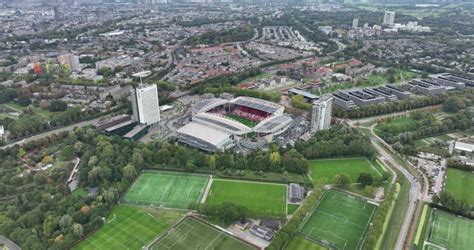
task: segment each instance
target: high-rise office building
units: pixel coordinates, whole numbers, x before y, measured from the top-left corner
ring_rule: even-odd
[[[385,11],[385,13],[383,21],[383,25],[389,26],[393,26],[395,17],[395,12],[391,11]]]
[[[324,96],[314,102],[313,103],[311,121],[311,133],[314,133],[320,130],[328,129],[330,127],[331,123],[332,109],[333,97],[331,96],[326,95]]]
[[[357,29],[358,27],[358,23],[359,19],[358,18],[354,18],[352,23],[352,27],[353,29]]]
[[[141,124],[150,125],[156,124],[160,122],[160,114],[158,94],[157,85],[141,85],[134,89],[130,90],[132,102],[133,119]]]

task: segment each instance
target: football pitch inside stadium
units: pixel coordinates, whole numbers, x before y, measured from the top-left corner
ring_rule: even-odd
[[[174,208],[187,209],[190,204],[199,203],[209,180],[209,176],[180,173],[175,173],[151,171],[147,171],[142,173],[128,191],[123,200],[124,203],[145,205]]]
[[[226,202],[231,202],[247,208],[253,211],[255,214],[263,216],[275,216],[277,217],[286,215],[286,204],[287,186],[282,184],[262,183],[242,181],[214,179],[208,196],[206,200],[206,204],[216,205]]]
[[[226,114],[225,116],[236,121],[241,123],[249,127],[254,127],[257,123],[253,121],[236,115],[230,114]]]
[[[186,250],[203,249],[226,250],[245,250],[256,249],[256,248],[234,237],[200,221],[191,217],[187,217],[151,244],[150,250]]]
[[[367,173],[371,174],[374,179],[378,179],[382,178],[382,174],[384,171],[377,163],[373,163],[369,162],[366,158],[341,158],[339,159],[333,159],[313,160],[309,161],[309,166],[311,173],[311,177],[314,182],[325,183],[332,183],[335,176],[342,173],[347,174],[350,178],[352,182],[356,182],[358,177],[362,173]]]
[[[181,215],[177,213],[168,211],[158,211],[152,208],[143,208],[130,205],[119,205],[114,207],[108,216],[104,225],[100,227],[97,231],[76,245],[73,249],[140,249],[154,239],[158,235],[164,232],[176,222]]]
[[[333,190],[329,190],[323,194],[318,204],[310,215],[306,217],[299,231],[303,236],[320,244],[331,248],[342,249],[360,249],[364,241],[366,232],[376,210],[376,206],[354,196],[341,192]]]
[[[430,219],[429,229],[427,231],[427,235],[425,240],[423,249],[460,249],[458,250],[467,249],[473,249],[470,247],[474,246],[474,221],[469,219],[461,218],[446,212],[437,210],[433,210]]]

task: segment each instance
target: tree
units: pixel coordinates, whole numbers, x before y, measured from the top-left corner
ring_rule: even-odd
[[[44,164],[50,164],[54,162],[53,158],[51,156],[47,155],[45,156],[44,156],[41,162]]]
[[[466,106],[466,105],[463,101],[463,100],[458,97],[450,97],[446,99],[443,104],[443,110],[447,112],[454,113],[458,112],[460,109],[464,109]]]
[[[77,238],[81,238],[83,235],[83,227],[82,225],[78,223],[74,223],[72,226],[73,233]]]
[[[59,158],[59,159],[63,161],[67,161],[72,160],[75,155],[75,150],[74,146],[70,145],[68,145],[64,147],[60,153]]]
[[[335,176],[333,181],[335,185],[340,186],[348,186],[351,182],[350,177],[346,174],[340,174]]]
[[[65,230],[70,226],[71,226],[73,222],[73,218],[68,214],[64,214],[66,215],[63,215],[59,221],[59,226],[60,224],[61,229]]]
[[[128,180],[132,180],[136,177],[137,173],[136,169],[135,168],[132,164],[128,164],[128,165],[124,167],[123,171],[124,173],[124,177],[128,179]]]
[[[61,100],[54,100],[49,104],[48,109],[49,111],[54,112],[64,111],[68,108],[67,103]]]
[[[281,161],[281,157],[279,153],[280,152],[272,152],[269,156],[269,160],[273,169],[281,167],[280,166]]]
[[[367,173],[361,173],[358,178],[357,180],[358,184],[359,182],[363,187],[372,185],[373,183],[373,178],[371,174]]]
[[[31,104],[31,101],[29,96],[22,96],[18,97],[17,101],[18,105],[25,107]]]
[[[113,204],[117,201],[118,197],[118,190],[115,188],[109,188],[105,193],[104,197],[107,203],[109,204]]]

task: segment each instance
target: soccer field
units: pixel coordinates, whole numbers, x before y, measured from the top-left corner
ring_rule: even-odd
[[[190,204],[199,203],[203,193],[209,180],[208,176],[180,173],[158,172],[143,172],[137,179],[125,195],[123,202],[131,204],[136,204],[175,208],[187,209]]]
[[[462,250],[473,249],[470,247],[474,246],[474,221],[458,217],[443,211],[433,210],[430,217],[429,229],[427,231],[427,235],[424,244],[424,249],[451,249]]]
[[[254,127],[257,123],[253,121],[236,115],[230,114],[226,114],[225,116],[236,121],[241,123],[249,127]]]
[[[167,211],[157,211],[156,209],[148,208],[146,209],[129,205],[116,205],[107,217],[106,223],[97,231],[76,245],[73,249],[134,249],[138,250],[150,242],[158,235],[166,230],[176,222],[181,215],[175,212]]]
[[[365,172],[371,174],[374,179],[378,179],[382,178],[383,170],[376,163],[374,164],[370,163],[366,158],[355,158],[347,159],[341,158],[339,159],[335,159],[315,160],[309,161],[309,166],[311,173],[311,177],[313,182],[324,183],[332,183],[335,176],[342,173],[347,174],[350,178],[352,182],[356,182],[360,174]]]
[[[160,250],[164,249],[169,250],[187,250],[202,249],[225,250],[245,250],[256,249],[256,248],[234,237],[200,221],[191,217],[187,217],[155,241],[150,248],[153,250]]]
[[[474,176],[471,172],[459,170],[458,169],[448,168],[447,175],[446,185],[445,190],[453,194],[454,198],[461,200],[467,204],[474,205],[474,196],[471,191],[474,190]]]
[[[328,248],[326,248],[315,243],[298,236],[294,236],[288,244],[286,245],[285,250],[324,250]]]
[[[206,204],[210,204],[214,205],[226,202],[231,202],[246,207],[252,211],[257,215],[262,216],[286,216],[286,204],[287,186],[282,184],[261,183],[253,182],[229,180],[215,179],[214,178],[210,192],[206,200]]]
[[[364,241],[366,232],[375,212],[376,206],[354,196],[349,195],[345,193],[333,190],[325,192],[313,212],[305,220],[299,231],[302,235],[323,245],[338,249],[360,249]]]

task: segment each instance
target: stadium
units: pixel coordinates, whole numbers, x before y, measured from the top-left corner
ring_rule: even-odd
[[[270,141],[276,136],[282,133],[289,128],[292,122],[292,118],[284,113],[284,107],[275,103],[260,99],[248,97],[238,97],[230,100],[218,98],[213,98],[205,99],[195,104],[192,108],[192,122],[186,125],[178,130],[178,141],[206,151],[215,151],[224,150],[233,147],[236,141],[246,138],[264,138]]]

